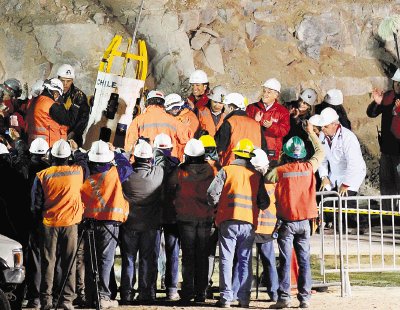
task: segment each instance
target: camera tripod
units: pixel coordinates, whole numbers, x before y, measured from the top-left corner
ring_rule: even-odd
[[[99,274],[98,269],[96,247],[94,231],[95,227],[95,223],[100,223],[117,242],[117,246],[119,244],[119,240],[109,229],[102,221],[98,221],[94,219],[90,218],[85,218],[82,222],[82,230],[79,237],[76,251],[67,273],[62,283],[55,308],[57,310],[59,306],[62,294],[64,290],[67,280],[70,275],[78,253],[80,246],[82,242],[86,231],[88,239],[88,247],[90,258],[90,269],[92,274],[92,278],[95,289],[95,298],[96,310],[100,310],[100,299],[98,283],[99,281]]]

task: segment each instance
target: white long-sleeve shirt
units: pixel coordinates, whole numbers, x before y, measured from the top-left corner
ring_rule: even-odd
[[[320,139],[322,142],[325,152],[325,157],[321,165],[318,170],[321,178],[327,176],[331,181],[333,186],[337,185],[338,189],[342,183],[349,186],[349,190],[357,192],[365,178],[366,174],[366,165],[363,157],[358,139],[354,133],[345,127],[341,126],[337,131],[330,144],[329,145],[328,138],[322,132],[320,135]],[[328,168],[329,164],[330,171]]]

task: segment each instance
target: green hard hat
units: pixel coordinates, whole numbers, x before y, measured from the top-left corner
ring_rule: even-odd
[[[301,138],[297,136],[293,136],[284,144],[283,149],[284,153],[288,156],[297,159],[301,159],[305,157],[307,153],[304,142]]]

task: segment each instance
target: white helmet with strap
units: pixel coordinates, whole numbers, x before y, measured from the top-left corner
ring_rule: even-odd
[[[144,141],[140,141],[134,148],[134,150],[133,155],[138,158],[149,159],[153,157],[153,151],[151,146],[148,142]]]
[[[114,152],[110,150],[109,145],[105,142],[101,140],[100,140],[93,142],[90,150],[88,153],[89,161],[93,162],[102,163],[106,163],[111,162],[114,158]]]
[[[43,85],[45,89],[56,91],[58,92],[60,96],[63,94],[63,83],[57,78],[53,78],[49,80],[46,80]]]
[[[189,82],[191,84],[204,84],[208,83],[208,77],[206,73],[202,70],[196,70],[190,75]]]
[[[154,140],[154,147],[161,149],[166,149],[171,148],[173,147],[171,137],[168,135],[164,133],[157,134]]]
[[[47,141],[44,138],[40,137],[36,137],[31,143],[29,150],[30,153],[35,154],[39,154],[43,155],[46,154],[47,150],[49,149],[49,145]]]
[[[201,156],[205,154],[205,149],[203,143],[199,140],[193,138],[189,140],[185,146],[184,150],[184,154],[188,156],[195,157]]]
[[[51,151],[51,155],[57,158],[68,158],[71,154],[71,148],[69,144],[66,140],[62,139],[56,141],[52,147]]]
[[[62,64],[57,71],[57,73],[58,77],[62,78],[71,79],[75,79],[75,73],[74,69],[71,65],[67,64]]]
[[[236,107],[240,109],[245,110],[246,106],[245,105],[245,100],[244,96],[238,93],[231,93],[227,95],[226,95],[223,101],[223,103],[228,105],[231,104],[235,105]]]

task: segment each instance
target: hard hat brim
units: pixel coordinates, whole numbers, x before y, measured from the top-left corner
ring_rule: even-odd
[[[103,154],[99,155],[92,153],[89,150],[88,157],[89,157],[89,161],[93,162],[104,163],[111,162],[114,158],[114,152],[111,151],[107,154]]]

